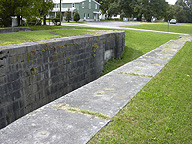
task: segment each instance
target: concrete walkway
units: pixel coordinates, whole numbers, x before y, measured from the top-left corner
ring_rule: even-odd
[[[119,68],[96,80],[64,96],[36,110],[21,118],[4,128],[0,130],[0,143],[3,144],[70,144],[85,144],[103,127],[131,100],[154,76],[159,73],[162,69],[184,45],[186,41],[191,41],[192,37],[188,36],[182,36],[184,37],[177,40],[172,40],[156,49],[144,55],[133,61],[126,64]]]

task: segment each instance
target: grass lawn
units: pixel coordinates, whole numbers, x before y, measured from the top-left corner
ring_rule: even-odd
[[[188,144],[192,143],[192,88],[192,46],[192,42],[187,42],[186,44],[155,78],[154,78],[132,99],[127,106],[122,109],[112,120],[109,124],[100,131],[88,144],[102,143],[125,144],[129,143],[138,144],[143,143],[166,144],[170,143],[175,144]]]
[[[192,139],[190,139],[191,127],[191,120],[192,118],[190,114],[192,109],[192,103],[191,99],[192,91],[190,88],[192,87],[192,67],[191,58],[192,51],[190,48],[192,47],[192,43],[188,43],[185,48],[180,51],[177,55],[165,68],[165,69],[150,82],[146,86],[137,96],[133,98],[127,106],[116,116],[112,120],[107,127],[103,128],[89,143],[136,143],[183,143],[191,143]],[[178,35],[145,32],[133,31],[125,31],[126,38],[125,41],[125,51],[120,59],[113,59],[106,63],[104,74],[128,62],[133,60],[146,53],[156,48],[172,39],[177,39]],[[60,37],[49,33],[53,31],[58,31],[50,29],[68,28],[89,29],[105,30],[98,28],[76,27],[52,26],[38,26],[36,27],[31,27],[31,29],[36,31],[18,33],[2,34],[0,39],[0,43],[6,39],[8,44],[12,40],[22,41],[27,38],[31,41],[35,41],[39,37],[45,39]],[[78,34],[88,33],[84,30],[66,29],[59,32],[59,34],[67,35],[70,34]],[[66,33],[61,33],[63,31]]]
[[[125,39],[125,49],[121,59],[113,59],[109,60],[109,62],[105,64],[105,69],[103,73],[103,75],[111,71],[128,62],[133,60],[146,53],[156,48],[172,39],[177,39],[179,35],[164,34],[158,33],[143,32],[135,31],[128,31],[128,30],[124,32],[126,36]],[[50,34],[50,32],[56,31],[58,34],[67,36],[84,34],[91,33],[88,31],[84,30],[85,29],[106,30],[106,29],[99,28],[85,27],[81,27],[61,26],[52,26],[46,25],[48,26],[32,26],[30,27],[32,31],[30,32],[10,33],[4,34],[0,34],[0,45],[3,45],[17,43],[31,41],[43,40],[48,39],[54,38],[61,37],[61,36]],[[61,28],[66,28],[63,30],[53,30],[56,29],[63,29]],[[84,29],[82,30],[78,30],[80,29]],[[112,29],[107,29],[110,30]]]
[[[58,38],[63,36],[60,35],[67,36],[65,37],[71,36],[87,34],[92,33],[92,32],[84,30],[70,29],[66,29],[64,30],[48,30],[30,31],[26,32],[8,33],[4,33],[0,34],[0,45],[15,44],[15,43],[30,42],[34,41],[43,40],[54,38]],[[59,35],[52,34],[49,32],[54,32]],[[47,27],[43,27],[46,29],[47,29]]]
[[[174,35],[158,33],[143,32],[135,31],[125,31],[125,49],[121,59],[112,59],[108,61],[105,65],[105,69],[103,73],[103,75],[113,70],[126,63],[131,61],[148,52],[158,47],[172,39],[177,39],[179,35]]]
[[[163,31],[168,32],[168,25],[166,24],[141,24],[143,25],[128,26],[124,26],[129,28],[144,29],[152,30]],[[169,24],[169,32],[173,32],[180,33],[191,34],[192,36],[192,27],[186,26],[175,25],[171,24],[170,26]]]

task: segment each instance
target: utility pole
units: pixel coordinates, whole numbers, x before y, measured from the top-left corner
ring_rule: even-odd
[[[168,33],[169,31],[169,26],[170,20],[168,20]]]
[[[60,1],[60,26],[61,24],[61,20],[62,16],[61,9],[61,0]]]

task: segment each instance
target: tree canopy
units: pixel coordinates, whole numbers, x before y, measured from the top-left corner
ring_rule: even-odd
[[[165,17],[166,15],[166,11],[168,7],[168,3],[164,0],[98,0],[99,3],[100,1],[102,13],[107,13],[109,17],[113,14],[122,14],[127,17],[136,17],[140,21],[143,15],[147,21],[151,21],[152,16],[159,18],[161,17]]]
[[[27,19],[34,18],[32,17],[39,18],[43,18],[49,11],[53,9],[53,1],[51,0],[0,0],[0,18],[2,18],[3,24],[5,26],[10,26],[11,22],[11,16],[18,16],[18,18],[23,17],[24,17]]]
[[[170,5],[164,0],[96,0],[102,5],[100,6],[102,13],[102,14],[106,14],[110,17],[114,14],[120,14],[122,17],[137,18],[137,20],[141,20],[143,16],[147,21],[151,21],[152,17],[154,17],[158,19],[162,19],[169,20],[175,18],[179,22],[188,22],[192,23],[192,0],[177,0],[175,4],[176,5]]]

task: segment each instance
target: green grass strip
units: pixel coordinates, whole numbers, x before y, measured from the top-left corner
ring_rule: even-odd
[[[4,33],[0,34],[0,45],[4,45],[20,43],[27,42],[32,42],[40,40],[45,40],[55,38],[64,37],[62,36],[66,37],[80,35],[89,34],[93,32],[85,30],[69,29],[63,29],[61,30],[46,30],[30,31],[26,32],[8,33]],[[59,35],[52,34],[51,32],[58,34]],[[44,27],[45,29],[48,27]],[[48,28],[50,28],[49,26]],[[55,28],[54,26],[53,28]]]
[[[187,42],[186,44],[176,55],[164,68],[159,74],[155,77],[133,98],[128,105],[119,112],[106,127],[101,130],[88,144],[110,143],[115,144],[115,143],[122,144],[134,144],[147,143],[162,144],[166,143],[177,144],[187,144],[192,143],[192,135],[191,137],[192,129],[192,56],[192,42]]]
[[[162,31],[169,32],[167,31],[171,32],[180,33],[191,34],[192,36],[192,26],[188,26],[174,25],[172,24],[168,26],[168,24],[141,24],[143,25],[138,25],[130,26],[132,25],[126,26],[124,26],[129,28],[144,29],[151,30]]]

